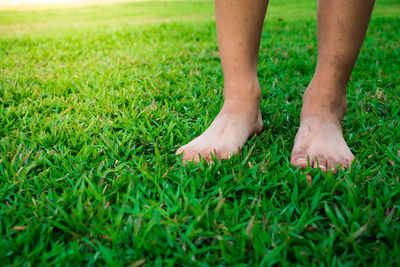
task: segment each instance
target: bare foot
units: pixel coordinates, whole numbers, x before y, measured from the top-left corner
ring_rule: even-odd
[[[302,119],[300,125],[297,135],[296,135],[294,147],[292,151],[291,162],[294,166],[300,166],[304,168],[308,167],[308,158],[313,169],[319,167],[322,171],[326,172],[330,169],[335,172],[338,166],[342,165],[342,168],[348,168],[354,158],[342,135],[342,130],[340,124],[332,122],[327,122],[318,118],[308,117]]]
[[[262,131],[262,117],[259,108],[259,103],[246,100],[231,100],[225,102],[221,110],[214,120],[204,133],[187,144],[179,148],[176,152],[177,155],[183,153],[182,157],[182,161],[189,161],[199,162],[199,155],[209,162],[212,162],[212,155],[219,159],[227,159],[238,152],[241,149],[248,138]]]
[[[344,114],[347,106],[345,98],[339,101],[333,97],[318,93],[312,89],[307,89],[303,99],[303,104],[300,125],[295,140],[293,149],[291,155],[291,162],[295,167],[300,166],[305,169],[308,165],[308,160],[311,167],[320,169],[325,172],[332,170],[335,174],[338,167],[345,168],[349,168],[354,157],[346,143],[343,136],[340,121]],[[326,101],[322,105],[318,102]]]

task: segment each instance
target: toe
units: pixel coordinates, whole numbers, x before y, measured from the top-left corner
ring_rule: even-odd
[[[327,159],[326,161],[325,157],[321,156],[317,156],[315,162],[314,160],[313,168],[319,168],[321,171],[326,172],[327,172]]]
[[[346,159],[348,166],[349,169],[351,165],[354,160],[355,157],[352,155],[346,158]]]
[[[351,166],[350,165],[351,162],[345,158],[341,158],[340,161],[341,168],[342,170],[347,169]]]
[[[174,153],[177,155],[182,154],[184,151],[184,146],[183,146],[179,148],[178,148],[176,152]]]
[[[223,146],[225,147],[221,147],[215,150],[214,153],[215,154],[217,159],[228,159],[235,154],[236,154],[239,149],[238,147],[236,150],[232,150],[232,147]]]
[[[291,161],[290,161],[293,166],[295,167],[299,166],[302,168],[307,168],[308,166],[308,160],[306,151],[300,151],[296,152],[292,152]],[[311,165],[311,162],[310,163]]]
[[[327,161],[327,171],[331,170],[333,174],[336,174],[338,170],[337,163],[337,161],[333,158],[329,158]]]
[[[196,162],[196,163],[200,162],[200,158],[201,154],[197,152],[198,153],[192,153],[191,158],[190,156],[190,161],[192,162]]]
[[[211,163],[213,161],[213,157],[217,157],[216,151],[211,152],[208,150],[203,150],[202,152],[201,150],[201,154],[204,159],[205,160],[209,163]]]
[[[199,154],[194,151],[189,150],[185,150],[183,151],[182,160],[184,162],[199,162]]]

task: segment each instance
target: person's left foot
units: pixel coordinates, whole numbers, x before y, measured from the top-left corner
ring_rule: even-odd
[[[308,165],[308,160],[311,167],[315,168],[319,168],[326,173],[330,168],[334,173],[338,167],[345,168],[349,168],[354,157],[346,143],[343,137],[341,126],[337,123],[327,122],[318,118],[309,117],[302,119],[300,125],[295,141],[291,156],[291,162],[295,167],[300,166],[305,169]]]
[[[329,169],[336,173],[338,167],[345,168],[349,168],[354,157],[346,143],[343,136],[340,121],[344,114],[347,106],[345,98],[336,96],[331,97],[318,90],[313,89],[311,84],[303,97],[303,105],[301,115],[301,122],[295,140],[293,149],[291,155],[291,162],[293,166],[300,166],[303,168],[310,166],[314,168],[319,168],[326,173]]]

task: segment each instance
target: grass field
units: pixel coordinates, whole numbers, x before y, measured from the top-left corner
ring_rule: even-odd
[[[289,165],[290,153],[299,121],[302,94],[311,78],[316,62],[316,44],[315,1],[272,0],[264,29],[259,64],[259,75],[263,93],[261,109],[264,120],[264,133],[250,140],[240,154],[226,161],[185,167],[174,154],[176,149],[205,130],[222,105],[222,78],[218,55],[212,1],[137,2],[75,8],[14,11],[0,11],[0,265],[30,266],[35,264],[66,265],[189,265],[285,265],[296,262],[302,265],[373,265],[377,266],[400,265],[400,79],[399,70],[400,48],[400,1],[378,0],[365,41],[348,89],[349,109],[343,124],[345,137],[357,160],[350,169],[335,176],[315,170],[299,171]]]

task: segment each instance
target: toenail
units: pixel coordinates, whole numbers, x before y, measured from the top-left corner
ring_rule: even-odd
[[[295,161],[300,162],[306,162],[308,161],[304,158],[299,158]]]

